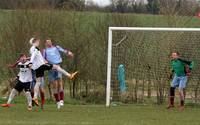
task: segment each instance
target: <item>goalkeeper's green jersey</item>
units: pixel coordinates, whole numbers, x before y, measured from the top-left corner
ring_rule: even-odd
[[[180,59],[175,59],[171,61],[172,70],[175,74],[177,76],[186,76],[186,68],[185,70],[186,66],[187,65],[188,65],[191,71],[193,67],[193,62],[189,61],[187,61]]]

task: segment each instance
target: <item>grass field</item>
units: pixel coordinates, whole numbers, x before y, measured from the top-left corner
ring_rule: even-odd
[[[164,106],[141,106],[137,105],[121,106],[107,108],[103,105],[65,105],[64,109],[58,110],[54,107],[56,106],[52,104],[46,106],[45,111],[40,111],[38,112],[34,111],[30,112],[26,110],[25,105],[21,104],[18,104],[13,107],[9,108],[0,108],[0,125],[199,125],[200,123],[199,114],[200,116],[200,108],[194,108],[186,107],[185,111],[181,112],[176,109],[170,111],[166,110]]]

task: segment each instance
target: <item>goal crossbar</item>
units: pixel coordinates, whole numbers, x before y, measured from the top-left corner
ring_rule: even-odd
[[[106,93],[106,107],[109,107],[110,105],[110,97],[111,81],[111,72],[112,56],[112,40],[113,42],[112,34],[113,36],[112,32],[115,31],[164,31],[185,32],[200,32],[200,28],[169,28],[153,27],[109,27],[108,36],[108,51],[107,68],[107,76]]]

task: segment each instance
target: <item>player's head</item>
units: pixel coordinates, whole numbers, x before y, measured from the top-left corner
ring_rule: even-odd
[[[49,38],[45,40],[45,46],[47,47],[51,47],[53,44],[51,39]]]
[[[19,58],[21,62],[26,62],[27,57],[26,56],[26,55],[22,53],[21,55],[20,53],[20,58]]]
[[[40,39],[38,38],[31,38],[29,42],[30,44],[35,46],[38,47],[40,43]]]
[[[179,58],[179,52],[172,52],[171,57],[172,59],[176,59]]]

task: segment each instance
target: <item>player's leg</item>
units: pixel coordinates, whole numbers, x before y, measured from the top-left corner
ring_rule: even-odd
[[[19,91],[15,89],[15,88],[13,88],[10,94],[8,99],[7,104],[11,104],[11,103],[15,96],[17,96],[19,92],[17,92]]]
[[[177,76],[175,75],[173,78],[170,89],[169,94],[168,101],[168,105],[167,109],[173,108],[174,106],[175,90],[175,89],[178,85],[179,80]]]
[[[31,97],[34,98],[34,89],[36,82],[36,73],[33,69],[32,71],[32,79],[33,79],[31,83]],[[33,107],[35,103],[32,101],[32,105]]]
[[[60,104],[60,99],[58,89],[58,84],[56,79],[53,83],[53,91],[55,99],[57,106],[57,107],[59,110],[61,105]]]
[[[36,83],[34,87],[34,93],[33,102],[38,106],[39,106],[38,97],[40,91],[40,87],[42,83],[42,77],[44,77],[44,72],[46,69],[45,70],[46,66],[44,65],[43,65],[34,71],[36,71]]]
[[[58,109],[60,109],[60,99],[58,91],[58,84],[56,78],[57,80],[57,73],[59,73],[55,70],[50,70],[48,75],[49,81],[51,84],[52,82],[52,87],[53,93],[57,106]]]
[[[58,72],[58,77],[57,81],[58,85],[58,90],[60,98],[60,105],[63,106],[64,106],[64,89],[62,79],[62,74],[59,74]]]
[[[43,77],[39,77],[37,78],[36,79],[36,83],[34,87],[34,95],[33,100],[36,105],[39,106],[38,98],[40,86],[41,84],[41,78]]]
[[[66,76],[71,80],[74,79],[75,76],[77,75],[78,71],[75,72],[71,74],[67,72],[67,71],[63,69],[58,65],[53,65],[53,69],[54,69]]]
[[[25,93],[27,99],[28,105],[28,110],[31,111],[32,109],[32,103],[31,90],[31,82],[27,83],[24,83],[24,87]]]
[[[53,84],[54,80],[53,75],[54,75],[53,70],[49,70],[48,75],[48,88],[50,99],[51,100],[53,100],[54,96],[54,93],[52,92],[53,88]]]
[[[54,77],[54,81],[58,82],[57,83],[57,88],[59,96],[60,102],[60,106],[64,106],[64,91],[62,81],[62,74],[60,72],[56,71],[55,72]]]
[[[179,91],[180,101],[180,110],[183,110],[184,109],[185,97],[184,90],[186,86],[187,80],[187,76],[184,76],[180,77]]]
[[[10,105],[15,96],[17,96],[19,92],[20,92],[24,89],[23,88],[22,84],[19,80],[13,89],[12,89],[6,104],[1,105],[4,107],[10,107]]]
[[[45,91],[44,87],[45,83],[44,78],[43,76],[41,80],[40,90],[41,104],[41,109],[43,110],[44,109],[45,99]]]
[[[53,98],[52,85],[53,83],[52,82],[48,82],[48,88],[49,96],[49,100],[51,101],[55,100]]]

